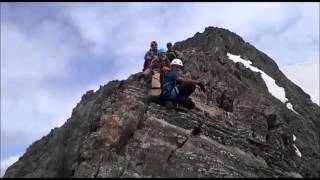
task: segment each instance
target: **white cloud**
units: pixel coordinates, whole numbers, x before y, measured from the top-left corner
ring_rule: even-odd
[[[272,13],[272,17],[262,19],[261,23],[274,19],[284,19],[277,26],[272,23],[268,24],[262,24],[254,27],[259,27],[259,31],[248,36],[248,39],[259,49],[275,60],[279,66],[294,64],[317,59],[319,56],[319,8],[315,3],[292,3],[291,8],[283,8],[278,10],[282,12],[276,15]]]
[[[60,125],[71,115],[72,107],[76,105],[77,96],[75,92],[62,93],[50,88],[50,80],[61,80],[68,76],[68,63],[70,63],[71,58],[75,56],[75,46],[71,46],[67,40],[65,32],[59,31],[60,25],[54,22],[48,20],[39,23],[32,34],[27,34],[15,25],[8,23],[1,23],[1,119],[1,137],[9,137],[6,133],[15,134],[17,139],[22,139],[27,142],[31,142],[48,133],[53,128]],[[1,147],[5,149],[2,145],[7,145],[1,142]]]
[[[6,159],[4,160],[1,160],[1,176],[2,178],[7,168],[17,161],[19,158],[19,156],[11,156]]]
[[[31,115],[34,104],[30,101],[35,95],[37,89],[40,88],[46,77],[54,76],[58,73],[63,73],[64,65],[63,61],[59,61],[62,57],[57,57],[52,47],[47,47],[46,43],[40,42],[35,39],[30,39],[17,29],[14,25],[6,24],[1,24],[1,57],[2,61],[1,70],[1,93],[3,94],[2,99],[3,104],[1,108],[1,119],[19,126],[22,128],[28,126],[31,122],[23,122],[23,119],[19,118],[10,118],[13,116],[20,116],[19,112],[23,112],[26,116]],[[8,128],[16,128],[16,126],[8,126]],[[9,119],[14,119],[16,122],[9,121]],[[8,124],[2,124],[5,126]]]
[[[311,100],[315,103],[320,104],[319,101],[319,59],[318,61],[314,61],[306,63],[287,66],[281,67],[281,71],[292,81],[297,85],[302,88],[305,92],[311,96]]]
[[[90,48],[93,53],[101,55],[120,52],[128,56],[135,56],[142,53],[148,49],[150,40],[157,40],[160,47],[165,47],[166,42],[170,41],[173,42],[183,40],[192,36],[197,32],[203,31],[205,27],[210,25],[223,27],[235,32],[240,35],[276,60],[280,65],[300,61],[300,53],[304,56],[314,56],[316,51],[305,49],[305,51],[297,53],[296,48],[301,47],[301,42],[305,47],[312,41],[319,42],[318,32],[319,16],[318,18],[319,10],[315,3],[203,3],[98,3],[94,4],[88,3],[79,3],[75,5],[63,6],[66,19],[78,29],[84,39],[91,43]],[[286,56],[288,51],[296,56]],[[311,30],[302,31],[306,27]],[[319,47],[314,43],[313,48]]]
[[[17,130],[13,131],[9,131],[5,129],[2,129],[1,132],[1,147],[9,147],[16,146],[24,142],[26,140],[24,139],[28,137],[28,133],[27,135],[26,132],[21,131]],[[25,138],[22,138],[23,137]]]

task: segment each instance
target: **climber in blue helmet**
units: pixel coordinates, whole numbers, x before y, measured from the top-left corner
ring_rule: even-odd
[[[162,47],[160,50],[159,48],[157,52],[158,56],[162,54],[162,53],[166,53],[166,52]]]
[[[159,48],[157,52],[158,58],[159,59],[155,59],[151,64],[152,70],[165,71],[170,71],[171,69],[170,61],[167,59],[166,54],[166,50],[162,48],[160,48],[160,50]]]

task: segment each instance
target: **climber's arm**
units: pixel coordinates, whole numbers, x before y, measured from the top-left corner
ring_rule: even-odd
[[[177,76],[176,81],[188,83],[197,84],[199,83],[199,81],[186,78],[180,77],[182,76]]]

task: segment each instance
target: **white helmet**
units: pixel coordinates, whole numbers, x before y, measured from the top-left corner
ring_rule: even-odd
[[[172,60],[171,65],[176,65],[183,66],[183,64],[181,60],[179,59],[173,59],[173,62]]]

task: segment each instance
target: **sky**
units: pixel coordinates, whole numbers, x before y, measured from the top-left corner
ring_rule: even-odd
[[[129,75],[142,70],[144,60],[143,56],[148,49],[151,41],[157,40],[159,48],[165,48],[166,43],[181,41],[191,37],[198,32],[203,32],[206,27],[211,26],[225,28],[239,35],[245,40],[273,59],[284,73],[310,95],[313,101],[319,103],[319,3],[290,3],[286,2],[280,3],[262,2],[252,3],[194,3],[101,3],[1,3],[1,177],[4,173],[5,169],[25,153],[27,147],[33,142],[48,134],[51,129],[61,126],[71,115],[72,110],[80,100],[82,95],[89,90],[94,90],[114,79],[126,79]]]

